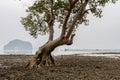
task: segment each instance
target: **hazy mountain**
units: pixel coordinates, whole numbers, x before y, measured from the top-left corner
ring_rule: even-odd
[[[29,42],[16,39],[17,40],[13,40],[11,41],[6,45],[4,47],[4,53],[16,54],[19,53],[17,54],[22,53],[32,53],[33,48],[31,43]]]

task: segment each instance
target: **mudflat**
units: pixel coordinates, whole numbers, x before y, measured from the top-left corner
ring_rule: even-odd
[[[102,57],[82,56],[72,55],[54,56],[55,61],[56,65],[49,67],[45,67],[38,69],[31,69],[25,68],[25,66],[29,60],[30,60],[32,56],[30,55],[1,55],[0,58],[0,80],[120,80],[120,61],[119,57],[118,59]]]

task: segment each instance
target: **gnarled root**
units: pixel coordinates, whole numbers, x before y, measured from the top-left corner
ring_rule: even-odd
[[[32,68],[40,68],[46,66],[51,66],[55,64],[54,60],[51,54],[49,53],[43,53],[40,51],[39,50],[40,53],[37,52],[39,51],[37,51],[35,56],[33,57],[32,61],[28,63],[26,67],[31,69]]]

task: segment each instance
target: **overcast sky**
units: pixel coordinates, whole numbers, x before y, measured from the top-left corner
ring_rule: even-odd
[[[86,49],[120,49],[120,1],[118,1],[117,4],[114,5],[112,4],[107,5],[103,10],[103,14],[104,16],[100,19],[97,18],[97,19],[90,16],[89,19],[90,19],[90,23],[89,26],[87,26],[81,25],[77,31],[76,34],[74,41],[74,44],[68,48]],[[35,39],[28,34],[29,33],[25,31],[23,25],[20,23],[21,17],[25,16],[26,13],[25,12],[26,6],[31,4],[31,0],[23,1],[25,0],[20,1],[16,0],[1,0],[0,3],[0,53],[3,48],[3,46],[7,44],[10,41],[16,39],[18,39],[31,42],[33,45],[33,46],[35,49],[39,47],[38,46],[42,45],[44,43],[42,42],[46,40],[46,37],[42,36],[41,36],[37,39]],[[69,46],[65,46],[66,48]]]

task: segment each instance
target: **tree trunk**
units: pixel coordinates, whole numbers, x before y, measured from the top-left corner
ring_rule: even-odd
[[[40,47],[38,51],[36,51],[36,53],[33,58],[27,65],[26,67],[31,68],[38,68],[46,66],[51,66],[55,64],[54,61],[53,56],[52,58],[51,52],[58,46],[63,44],[61,40],[60,42],[60,39],[55,39],[57,40],[50,41],[45,44],[41,47]]]
[[[27,65],[26,67],[33,68],[38,68],[46,66],[51,66],[55,64],[54,60],[51,54],[51,53],[55,48],[59,46],[67,44],[65,45],[71,45],[73,40],[74,34],[73,34],[70,39],[68,38],[61,38],[61,37],[55,40],[51,41],[49,41],[42,46],[40,47],[38,51],[36,51],[36,53],[33,58]]]
[[[40,48],[36,53],[31,61],[30,63],[29,61],[29,65],[28,63],[27,67],[32,68],[37,68],[47,66],[51,66],[55,64],[54,62],[54,58],[53,60],[51,53],[52,51],[48,49],[50,48]]]

